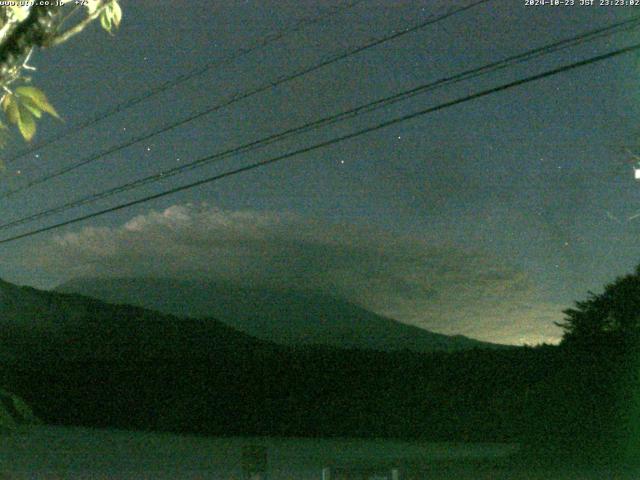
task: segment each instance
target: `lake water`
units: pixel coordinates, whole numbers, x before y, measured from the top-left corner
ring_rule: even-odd
[[[36,427],[17,433],[0,435],[0,479],[58,479],[62,478],[103,479],[242,479],[242,448],[252,444],[266,448],[269,480],[292,479],[309,480],[322,478],[322,468],[331,465],[415,463],[500,458],[516,451],[517,446],[500,444],[427,443],[381,440],[337,439],[259,438],[212,438],[166,434],[56,427]]]

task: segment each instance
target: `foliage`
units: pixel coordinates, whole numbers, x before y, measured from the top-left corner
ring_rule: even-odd
[[[597,445],[599,452],[606,448],[615,455],[622,455],[629,459],[640,459],[640,265],[633,273],[620,277],[604,287],[603,293],[597,294],[590,292],[586,300],[576,302],[575,307],[565,310],[565,321],[559,324],[564,330],[562,345],[573,365],[563,383],[567,388],[582,385],[581,392],[577,395],[566,394],[565,402],[573,412],[581,412],[576,418],[589,418],[592,424],[605,425],[606,429],[595,429],[583,438],[598,439]]]
[[[111,33],[113,27],[118,28],[120,24],[122,16],[122,11],[117,1],[113,1],[109,3],[100,16],[100,21],[101,25],[107,32]]]
[[[590,349],[551,346],[425,354],[408,351],[385,352],[313,346],[286,347],[255,339],[212,319],[182,319],[131,306],[106,304],[87,297],[46,292],[4,284],[8,298],[20,299],[23,294],[32,300],[8,302],[2,309],[2,317],[11,324],[30,326],[24,330],[0,329],[0,341],[8,347],[11,359],[0,366],[0,385],[23,397],[46,423],[130,429],[152,429],[211,435],[340,436],[419,438],[427,440],[505,441],[521,443],[533,455],[593,462],[617,461],[620,454],[638,444],[638,412],[639,382],[627,373],[640,371],[629,368],[630,356],[621,352],[595,353]],[[57,329],[35,328],[33,319],[47,318]]]
[[[2,99],[1,105],[10,123],[16,125],[19,129],[23,137],[28,141],[32,139],[36,130],[36,119],[41,118],[43,111],[59,119],[59,116],[54,108],[49,102],[44,92],[33,86],[22,86],[17,88],[14,93],[6,93]]]
[[[35,47],[52,47],[63,43],[84,30],[94,20],[99,19],[102,28],[110,33],[121,24],[122,10],[117,0],[85,0],[83,9],[78,7],[78,2],[67,2],[63,5],[56,5],[52,2],[48,5],[24,5],[0,6],[0,87],[5,91],[0,99],[0,103],[9,123],[16,126],[24,139],[30,142],[36,133],[37,123],[44,112],[59,119],[58,114],[43,92],[30,84],[31,80],[24,72],[36,69],[28,64]],[[4,145],[6,138],[6,125],[0,121],[0,148]]]
[[[608,346],[626,349],[637,346],[640,339],[640,266],[634,273],[617,279],[612,283],[605,286],[603,293],[597,295],[590,291],[587,300],[576,302],[575,307],[564,311],[566,316],[564,322],[557,324],[564,329],[563,343],[578,344],[594,346]]]

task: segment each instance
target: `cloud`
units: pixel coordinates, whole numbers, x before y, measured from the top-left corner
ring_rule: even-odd
[[[66,278],[81,276],[153,276],[186,279],[215,279],[237,282],[245,286],[280,288],[307,288],[339,295],[373,310],[405,322],[448,334],[462,334],[485,340],[530,344],[559,340],[559,329],[552,324],[561,318],[562,306],[545,302],[526,273],[484,253],[467,251],[421,238],[399,237],[390,233],[360,226],[331,224],[286,213],[251,211],[225,211],[206,204],[196,206],[189,204],[175,206],[136,217],[117,228],[89,227],[57,237],[40,248],[40,255],[34,262],[53,273]]]

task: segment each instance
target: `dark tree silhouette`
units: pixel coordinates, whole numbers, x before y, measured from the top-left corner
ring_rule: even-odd
[[[587,300],[576,302],[575,308],[568,309],[563,312],[566,316],[564,322],[557,324],[564,329],[563,344],[579,344],[592,347],[605,346],[622,349],[637,348],[640,344],[640,265],[634,273],[618,278],[612,283],[605,286],[603,293],[597,295],[590,291]]]
[[[570,394],[573,390],[576,395],[567,395],[567,404],[580,411],[579,420],[583,427],[584,438],[599,438],[595,445],[599,448],[608,447],[611,454],[636,460],[640,458],[640,265],[633,273],[620,277],[604,287],[603,293],[597,294],[590,292],[586,300],[576,302],[575,307],[565,310],[565,321],[557,324],[564,329],[563,345],[567,362],[572,365],[568,370],[569,375],[560,383]]]

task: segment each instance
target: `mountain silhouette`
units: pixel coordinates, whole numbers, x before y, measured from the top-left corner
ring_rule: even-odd
[[[224,350],[239,351],[266,344],[213,319],[186,319],[137,307],[125,305],[112,305],[96,299],[79,295],[44,291],[16,285],[0,280],[0,341],[4,347],[0,351],[0,359],[10,363],[26,359],[31,361],[70,360],[116,360],[131,359],[142,360],[158,358],[209,357]]]
[[[290,346],[325,345],[339,348],[368,349],[383,351],[406,350],[420,352],[465,350],[475,348],[495,348],[499,345],[477,341],[460,335],[452,336],[435,333],[382,316],[341,298],[317,292],[247,288],[227,283],[209,281],[203,282],[145,278],[80,278],[65,283],[56,288],[57,292],[77,293],[112,303],[135,305],[182,317],[201,318],[215,318],[233,328],[259,339]]]

